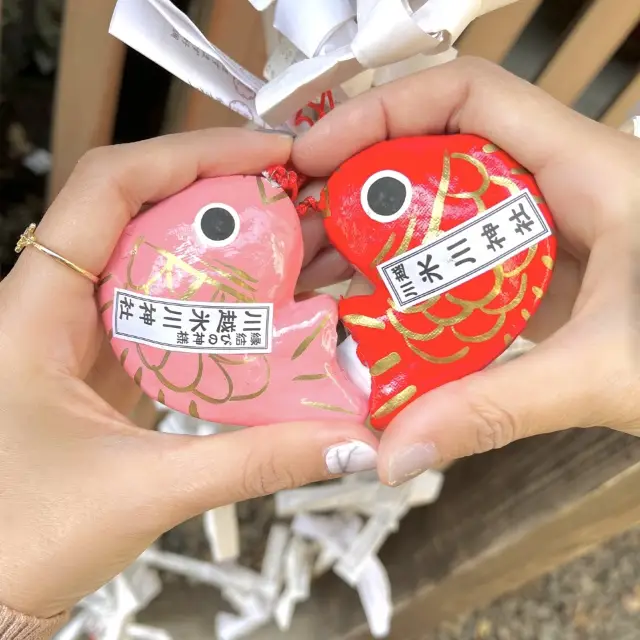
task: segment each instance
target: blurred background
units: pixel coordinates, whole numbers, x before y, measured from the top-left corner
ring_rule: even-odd
[[[442,497],[429,511],[416,510],[383,551],[399,601],[399,637],[403,640],[556,640],[640,640],[640,561],[636,560],[639,538],[640,472],[637,440],[595,429],[594,433],[556,434],[458,463],[448,472]],[[242,126],[246,122],[107,34],[115,0],[1,0],[0,117],[0,277],[15,263],[14,241],[30,222],[37,222],[84,152],[97,145],[135,141],[168,132],[215,126]],[[521,0],[476,21],[456,44],[461,54],[478,55],[500,64],[589,117],[615,127],[640,110],[640,0]],[[247,0],[173,0],[177,7],[188,13],[211,41],[259,77],[266,62],[265,21]],[[306,612],[308,625],[285,635],[295,639],[366,638],[358,605],[349,593],[330,582]],[[168,588],[144,615],[185,640],[211,636],[209,617],[213,600],[182,582],[169,581]],[[269,506],[245,505],[240,511],[245,547],[259,549],[270,515]],[[187,525],[168,539],[169,548],[198,556],[205,547],[200,528]]]

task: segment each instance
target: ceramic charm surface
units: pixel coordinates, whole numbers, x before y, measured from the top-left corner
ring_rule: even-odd
[[[342,371],[335,360],[338,313],[334,299],[324,295],[294,303],[294,288],[301,268],[303,248],[300,224],[294,206],[284,192],[260,176],[236,176],[200,180],[182,192],[141,213],[128,225],[104,273],[98,291],[102,317],[114,350],[126,370],[148,395],[174,409],[215,422],[245,426],[306,419],[363,421],[367,413],[367,400]]]
[[[484,368],[500,355],[522,330],[539,305],[552,275],[556,243],[552,230],[552,216],[533,177],[512,158],[489,141],[476,136],[459,134],[396,139],[378,143],[346,161],[329,179],[324,195],[325,226],[330,240],[356,269],[369,279],[375,289],[372,294],[340,300],[340,317],[357,345],[357,357],[369,372],[371,425],[381,430],[411,401],[430,390]]]

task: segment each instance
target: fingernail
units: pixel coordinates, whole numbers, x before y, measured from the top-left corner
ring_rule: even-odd
[[[377,464],[377,451],[369,444],[359,441],[351,441],[329,447],[325,453],[325,462],[328,472],[333,475],[348,474],[375,469]]]
[[[393,486],[399,485],[417,476],[435,466],[440,459],[438,452],[434,444],[428,443],[419,443],[411,445],[392,456],[389,464],[388,475],[389,484]]]

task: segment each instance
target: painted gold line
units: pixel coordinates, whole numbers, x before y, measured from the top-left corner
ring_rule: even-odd
[[[387,315],[392,325],[405,339],[409,339],[421,341],[425,341],[432,340],[443,332],[444,328],[443,326],[438,326],[430,332],[426,333],[417,333],[408,329],[400,322],[391,309],[387,310]]]
[[[524,309],[522,310],[521,311],[521,315],[525,320],[529,320],[531,316],[530,312],[528,310]]]
[[[256,175],[257,184],[260,197],[263,204],[271,204],[283,199],[288,198],[286,192],[282,191],[275,196],[271,197],[267,196],[265,186],[262,178]]]
[[[294,360],[301,356],[308,348],[322,330],[327,324],[329,320],[329,316],[327,314],[319,324],[313,331],[313,332],[302,341],[295,350],[293,354],[291,359]]]
[[[113,304],[113,300],[110,300],[108,301],[100,307],[99,312],[100,313],[102,313],[111,308]]]
[[[452,327],[452,332],[461,342],[474,343],[478,343],[486,341],[494,337],[504,325],[506,318],[506,314],[501,314],[497,319],[493,327],[485,333],[473,336],[469,336],[462,334],[454,327]]]
[[[381,406],[373,415],[373,419],[379,419],[393,412],[406,403],[417,393],[417,388],[413,385],[407,387],[398,393]]]
[[[520,188],[516,184],[515,182],[508,178],[499,176],[493,176],[489,179],[492,183],[505,188],[509,191],[511,195],[515,195],[520,192]]]
[[[384,258],[391,248],[395,240],[395,233],[391,233],[385,244],[379,253],[374,259],[371,266],[375,267],[379,265],[379,264],[383,262]]]
[[[451,173],[451,160],[449,154],[445,151],[442,174],[437,193],[434,202],[427,232],[422,241],[423,245],[434,236],[439,231],[444,209],[445,199],[449,189]]]
[[[505,271],[504,276],[508,278],[518,275],[526,269],[532,261],[537,251],[537,245],[529,248],[527,255],[522,263],[517,267],[511,271]]]
[[[542,256],[541,260],[545,267],[550,270],[553,268],[554,264],[553,258],[550,257],[552,256],[546,255]]]
[[[158,392],[157,397],[158,402],[165,404],[165,398],[164,393],[162,389],[161,388]]]
[[[189,413],[192,417],[197,418],[201,417],[199,415],[198,408],[196,403],[193,399],[190,403],[189,408]]]
[[[467,162],[476,168],[482,179],[482,183],[479,188],[471,192],[449,193],[449,197],[461,199],[473,198],[476,203],[480,201],[480,197],[484,195],[490,184],[490,180],[488,172],[485,166],[478,160],[471,155],[460,153],[451,153],[451,159],[458,159]]]
[[[530,171],[523,167],[515,167],[510,170],[511,175],[531,175]]]
[[[401,357],[397,352],[393,352],[377,361],[371,368],[370,372],[372,376],[382,375],[401,362]]]
[[[536,286],[534,286],[533,288],[532,286],[532,291],[535,297],[539,299],[542,298],[543,294],[544,293],[542,289]]]
[[[329,411],[344,413],[349,414],[353,414],[354,412],[348,410],[338,406],[334,405],[327,404],[322,402],[313,401],[306,399],[302,399],[301,404],[305,406],[309,406]]]
[[[412,216],[410,220],[406,231],[402,241],[400,245],[396,251],[394,255],[397,256],[407,251],[407,249],[413,237],[417,221],[416,216]]]
[[[143,373],[143,371],[142,367],[140,367],[134,376],[134,381],[136,385],[140,386]]]
[[[381,320],[367,316],[359,314],[352,314],[343,317],[343,322],[348,324],[370,328],[383,330],[385,327],[385,323]]]
[[[266,381],[264,385],[257,391],[250,394],[238,395],[237,396],[233,395],[230,399],[230,401],[240,401],[251,400],[256,398],[263,394],[267,389],[270,383],[271,369],[269,361],[265,356],[261,356],[263,362],[267,370]]]
[[[470,349],[467,345],[452,355],[440,357],[431,355],[421,350],[414,345],[407,343],[410,349],[417,355],[426,361],[435,364],[450,364],[465,357],[469,353]]]
[[[98,288],[102,286],[112,279],[113,277],[113,275],[112,274],[108,274],[101,279],[100,279],[97,285]]]
[[[500,149],[497,145],[496,145],[492,143],[488,143],[483,146],[482,150],[486,153],[493,153],[501,150]]]
[[[501,291],[504,280],[504,272],[501,265],[499,265],[493,269],[495,280],[494,285],[489,293],[480,300],[472,301],[464,300],[456,297],[448,293],[445,294],[445,298],[450,302],[457,304],[464,309],[482,309],[487,304],[494,300]]]
[[[121,354],[120,359],[120,364],[123,365],[124,365],[125,362],[129,352],[129,348],[125,348]]]
[[[509,334],[505,334],[504,337],[504,341],[505,345],[509,346],[513,341],[513,337]]]
[[[213,261],[219,263],[228,269],[235,272],[238,276],[247,280],[254,283],[258,283],[258,280],[254,278],[246,272],[234,266],[217,259]]]
[[[395,303],[391,298],[387,299],[387,304],[395,310],[401,312],[405,315],[415,314],[419,313],[423,313],[436,303],[440,298],[440,294],[439,294],[421,303],[409,308],[402,311],[396,308]]]
[[[522,301],[526,292],[527,282],[527,274],[522,274],[519,291],[513,299],[508,303],[497,309],[487,309],[486,307],[482,310],[489,315],[498,315],[505,314],[518,306]]]
[[[444,318],[438,317],[426,311],[423,314],[427,319],[441,327],[445,327],[454,326],[471,315],[475,309],[473,306],[469,305],[456,315]]]
[[[311,381],[323,379],[327,379],[327,374],[304,374],[293,378],[293,381]]]

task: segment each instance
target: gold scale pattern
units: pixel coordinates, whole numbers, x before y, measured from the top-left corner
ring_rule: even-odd
[[[438,337],[446,330],[450,330],[461,343],[480,343],[493,338],[503,327],[508,313],[520,305],[527,290],[527,275],[523,273],[536,256],[538,245],[530,248],[522,264],[510,271],[505,271],[502,264],[493,269],[495,280],[492,289],[480,300],[464,300],[448,293],[444,294],[447,301],[460,307],[460,312],[452,316],[442,318],[429,311],[440,299],[439,295],[400,313],[390,298],[386,318],[392,327],[401,334],[408,348],[422,359],[435,364],[448,364],[464,358],[470,351],[469,346],[464,346],[454,353],[441,357],[430,354],[412,342],[427,342]],[[483,163],[471,155],[460,153],[447,153],[444,158],[441,178],[432,211],[428,229],[420,243],[425,244],[443,233],[440,229],[446,198],[471,199],[476,204],[478,214],[487,210],[482,198],[491,184],[504,187],[512,196],[520,191],[514,180],[501,176],[491,176]],[[481,185],[474,191],[455,193],[450,192],[452,160],[467,162],[477,170],[481,179]],[[414,236],[417,221],[414,214],[410,220],[402,240],[392,257],[390,252],[396,241],[396,236],[393,232],[372,264],[374,268],[385,260],[399,255],[407,250]],[[475,310],[497,318],[491,330],[475,335],[464,335],[455,326],[470,316]],[[416,388],[412,385],[401,390],[377,410],[375,417],[381,418],[391,413],[410,400],[416,392]],[[436,326],[431,332],[419,333],[411,330],[404,325],[401,318],[402,314],[421,314]],[[505,279],[516,278],[521,275],[517,292],[511,300],[499,308],[488,308],[502,290]],[[370,369],[373,376],[381,375],[402,362],[398,353],[392,352],[375,363]],[[347,323],[379,329],[385,329],[385,322],[380,319],[361,315],[353,315],[343,318]],[[554,264],[551,256],[545,255],[540,258],[547,269],[551,270]],[[494,153],[500,150],[496,145],[488,144],[483,147],[484,153]],[[526,169],[519,167],[511,170],[512,175],[529,174]],[[540,287],[533,285],[532,292],[539,299],[543,292]],[[524,319],[530,318],[530,311],[522,308],[521,313]],[[514,339],[507,333],[504,340],[507,346]],[[539,204],[544,201],[540,198],[535,198]]]
[[[186,291],[179,296],[179,300],[189,300],[204,286],[210,286],[212,293],[208,301],[221,303],[230,300],[242,302],[255,302],[257,279],[244,271],[224,262],[217,260],[212,263],[207,263],[201,260],[204,270],[192,266],[173,253],[150,243],[142,235],[136,240],[130,253],[126,271],[127,277],[122,289],[149,295],[154,285],[162,284],[171,294],[175,292],[174,283],[182,279],[174,277],[179,273],[189,275],[190,283]],[[135,348],[142,366],[134,374],[134,382],[140,386],[145,370],[156,377],[164,388],[175,393],[190,393],[199,400],[211,404],[219,404],[255,399],[265,393],[270,383],[270,367],[268,358],[264,355],[243,355],[235,358],[214,354],[198,354],[197,371],[193,380],[187,384],[179,385],[166,376],[164,370],[173,352],[165,351],[158,365],[149,362],[140,346],[136,343]],[[244,365],[261,359],[265,372],[265,383],[251,394],[235,394],[232,376],[227,369]],[[143,246],[157,253],[163,260],[161,268],[154,271],[144,283],[134,283],[133,273],[136,257]],[[205,357],[211,360],[219,370],[227,387],[216,397],[203,393],[199,388],[204,372]],[[292,361],[301,357],[328,324],[330,318],[327,314],[300,343],[291,356]],[[350,409],[305,398],[301,404],[332,412],[352,414]],[[323,373],[312,373],[298,376],[292,381],[299,382],[328,379],[338,384],[327,365]],[[283,192],[271,197],[267,196],[263,178],[256,177],[259,194],[263,203],[268,204],[287,197]],[[197,401],[192,399],[189,409],[190,416],[200,417]],[[125,347],[120,354],[120,364],[124,365],[131,350]],[[107,274],[98,283],[99,288],[113,279],[113,274]],[[165,404],[165,391],[160,390],[156,399]],[[114,302],[109,301],[100,308],[101,313],[109,309]],[[114,335],[110,331],[109,340]]]

